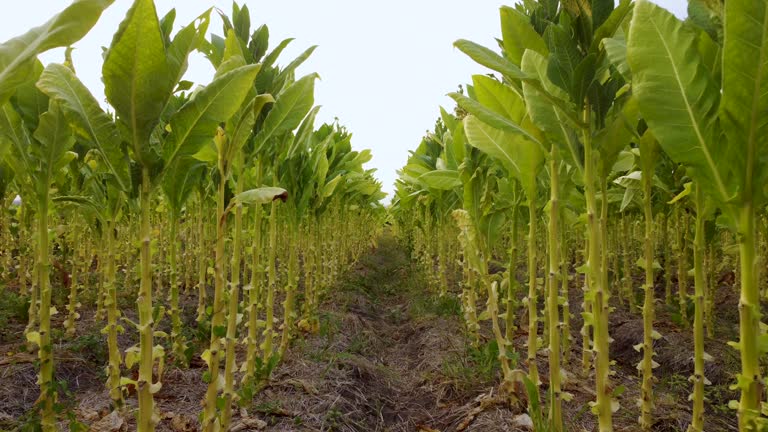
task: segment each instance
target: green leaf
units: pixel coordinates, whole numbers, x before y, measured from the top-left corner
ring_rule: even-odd
[[[603,39],[603,48],[605,51],[607,59],[616,69],[619,73],[627,82],[631,82],[631,71],[626,59],[627,53],[627,47],[626,40],[622,37],[618,37],[614,38],[609,38]]]
[[[726,201],[731,198],[731,189],[727,183],[727,171],[733,168],[732,153],[715,147],[718,140],[717,110],[719,103],[720,92],[701,59],[697,49],[696,33],[692,31],[670,13],[646,0],[639,0],[636,6],[630,28],[627,50],[627,59],[632,71],[633,81],[633,92],[639,103],[639,110],[663,149],[674,161],[684,164],[691,170],[692,176],[713,193],[715,199]]]
[[[729,0],[725,5],[722,90],[721,117],[724,121],[724,130],[729,141],[735,145],[733,152],[743,158],[736,172],[744,177],[740,185],[742,190],[747,189],[747,184],[753,183],[762,186],[767,176],[766,170],[757,167],[765,167],[768,157],[768,98],[768,3],[764,0]],[[746,178],[746,174],[754,171],[756,178]],[[717,152],[718,165],[722,163]],[[753,197],[744,197],[749,201]],[[757,191],[763,188],[755,187]]]
[[[453,98],[460,107],[476,117],[484,123],[496,129],[508,132],[522,135],[531,141],[541,145],[539,138],[520,125],[497,113],[489,109],[475,100],[466,97],[458,93],[450,93],[449,96]]]
[[[28,75],[33,67],[37,55],[52,48],[69,46],[84,37],[96,23],[105,9],[112,4],[114,0],[77,0],[61,12],[42,25],[34,28],[22,35],[7,41],[0,46],[0,104],[6,102],[16,87],[28,79]]]
[[[475,117],[470,115],[465,118],[464,125],[468,142],[472,145],[500,162],[520,181],[529,197],[536,193],[536,178],[544,163],[544,154],[539,145],[527,139],[524,135],[511,133],[496,129],[483,123]]]
[[[15,168],[18,174],[31,174],[32,166],[30,159],[31,138],[18,113],[13,108],[9,102],[3,105],[0,109],[0,133],[4,135],[14,149],[13,156],[22,163],[23,167],[13,167]],[[28,172],[26,173],[17,171],[22,168]]]
[[[566,113],[563,107],[552,103],[544,96],[540,87],[524,81],[523,86],[523,92],[530,116],[534,124],[545,133],[554,144],[562,148],[562,155],[569,163],[580,171],[582,170],[582,159],[580,145],[574,134],[573,125],[569,124],[569,118],[576,115]],[[529,50],[523,55],[522,68],[528,74],[539,78],[545,90],[555,97],[563,101],[567,100],[568,96],[565,92],[553,84],[547,77],[547,60],[538,53]]]
[[[602,42],[607,38],[614,37],[617,32],[627,18],[630,15],[635,4],[630,1],[623,0],[610,14],[604,22],[600,24],[600,25],[595,32],[590,46],[589,53],[597,53]]]
[[[130,175],[126,154],[122,151],[119,133],[111,117],[102,110],[97,101],[84,85],[68,67],[60,64],[50,64],[42,74],[37,84],[39,89],[61,105],[76,134],[86,139],[99,153],[103,162],[114,176],[120,188],[126,191],[130,186]]]
[[[191,157],[187,157],[180,160],[168,168],[163,179],[162,185],[163,192],[167,198],[171,212],[171,217],[178,217],[181,213],[184,204],[195,189],[200,183],[206,167],[205,163],[196,159]]]
[[[211,83],[196,94],[194,98],[185,104],[170,120],[171,131],[164,145],[164,159],[168,166],[172,166],[178,159],[191,157],[200,150],[203,144],[211,140],[216,133],[219,123],[227,121],[237,112],[252,86],[260,65],[243,66],[216,78]]]
[[[691,182],[686,182],[684,185],[684,190],[679,193],[671,200],[666,203],[669,204],[674,204],[686,197],[690,195],[692,192],[692,187],[693,183]]]
[[[159,122],[161,114],[174,87],[163,39],[153,0],[136,0],[119,28],[107,53],[102,72],[107,100],[115,110],[119,119],[127,126],[131,137],[126,137],[132,146],[136,158],[144,165],[150,165],[154,159],[148,146],[151,134]]]
[[[34,153],[36,153],[43,164],[43,169],[40,175],[37,179],[39,187],[48,189],[57,171],[61,168],[63,159],[68,161],[67,154],[69,150],[74,144],[75,140],[72,134],[72,131],[57,103],[52,102],[48,111],[41,116],[39,125],[33,135],[35,139],[32,148]]]
[[[168,47],[168,57],[169,73],[173,82],[178,83],[186,72],[187,68],[187,60],[190,53],[202,46],[206,34],[210,23],[210,18],[211,8],[198,17],[192,22],[177,33]]]
[[[503,41],[503,45],[506,57],[510,59],[515,65],[520,65],[524,51],[528,49],[534,50],[544,56],[549,54],[547,47],[543,39],[536,31],[531,24],[529,17],[513,8],[506,6],[502,6],[500,12]]]
[[[580,62],[582,57],[575,40],[571,35],[571,28],[563,28],[561,25],[549,25],[545,31],[544,36],[551,54],[547,63],[547,75],[550,81],[559,87],[564,91],[569,91],[572,87],[576,69]],[[572,99],[577,101],[580,99]]]
[[[478,63],[488,68],[501,73],[507,77],[513,79],[526,79],[527,77],[523,71],[511,61],[503,57],[489,49],[473,42],[465,40],[457,40],[453,45]]]
[[[303,52],[282,69],[279,74],[275,80],[275,82],[282,84],[289,76],[293,76],[296,69],[308,59],[315,50],[316,50],[317,46],[312,46]]]
[[[343,180],[343,176],[341,175],[335,177],[329,181],[325,184],[320,192],[320,197],[324,199],[329,197],[333,194],[337,187],[339,183]]]
[[[526,107],[521,95],[519,94],[509,86],[497,80],[484,75],[474,75],[472,78],[476,97],[478,102],[496,113],[504,116],[515,123],[520,124],[526,113]]]
[[[296,128],[314,105],[314,85],[315,81],[319,76],[316,74],[310,74],[296,81],[277,96],[276,101],[267,115],[261,128],[256,135],[254,139],[254,148],[258,151],[270,138],[279,136]]]
[[[458,171],[452,170],[435,170],[424,173],[417,179],[430,188],[440,190],[452,190],[462,185],[462,183]]]
[[[289,194],[285,189],[274,187],[262,187],[260,188],[252,189],[241,193],[234,196],[232,200],[234,204],[240,203],[246,205],[258,205],[270,203],[278,199],[285,200]]]

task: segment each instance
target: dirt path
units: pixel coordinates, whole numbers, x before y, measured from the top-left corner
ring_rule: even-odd
[[[472,399],[484,385],[490,390],[493,373],[478,372],[464,340],[458,314],[459,307],[455,300],[433,300],[413,271],[405,250],[390,237],[385,236],[375,250],[361,259],[343,284],[325,303],[320,334],[297,342],[285,362],[275,373],[273,383],[260,394],[251,410],[257,412],[271,424],[266,430],[283,431],[442,431],[455,430],[475,404]]]

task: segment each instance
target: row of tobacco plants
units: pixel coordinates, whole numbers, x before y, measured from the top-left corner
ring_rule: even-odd
[[[251,28],[248,8],[234,5],[231,17],[211,8],[187,25],[176,26],[174,10],[159,19],[153,0],[135,0],[106,50],[102,72],[107,104],[104,108],[78,78],[68,49],[63,63],[41,64],[36,55],[51,48],[71,46],[91,29],[112,0],[78,0],[44,24],[0,45],[0,231],[0,252],[4,285],[29,299],[29,321],[25,337],[39,352],[39,413],[43,431],[55,431],[59,401],[54,375],[57,353],[52,342],[51,322],[62,324],[74,337],[82,308],[95,310],[95,319],[104,323],[103,336],[108,346],[107,387],[115,409],[127,409],[126,389],[134,389],[138,399],[137,430],[152,431],[160,419],[152,396],[161,390],[164,370],[171,361],[182,368],[195,356],[208,364],[201,385],[208,385],[199,420],[204,431],[229,430],[234,402],[254,392],[285,353],[298,331],[312,332],[318,328],[318,304],[339,274],[367,247],[382,221],[381,187],[364,167],[371,153],[352,151],[350,133],[337,123],[315,127],[314,85],[317,74],[296,77],[296,69],[313,53],[313,46],[282,67],[277,61],[291,38],[270,49],[268,27]],[[204,54],[216,72],[205,86],[184,80],[190,53]],[[208,348],[194,353],[185,337],[195,318],[210,336]],[[138,334],[138,344],[121,352],[117,336],[126,331]],[[222,35],[207,36],[212,20],[223,20]],[[120,310],[118,298],[135,298],[135,311]],[[51,278],[53,266],[67,277]]]
[[[693,328],[694,374],[690,377],[692,414],[689,431],[708,431],[705,413],[705,362],[715,360],[705,352],[707,334],[713,334],[715,273],[730,262],[737,272],[739,339],[729,344],[740,353],[741,370],[731,386],[741,397],[729,403],[741,431],[768,429],[765,379],[768,338],[763,316],[768,295],[765,277],[765,250],[758,247],[765,234],[766,178],[768,171],[768,7],[767,0],[689,1],[689,16],[685,22],[648,0],[530,1],[501,9],[501,35],[495,50],[462,39],[454,46],[493,73],[473,76],[471,85],[450,96],[458,103],[453,113],[443,110],[433,132],[428,134],[401,170],[393,212],[401,236],[409,242],[440,296],[453,291],[449,275],[456,273],[468,335],[477,342],[482,321],[488,320],[499,351],[503,390],[512,393],[520,381],[528,389],[529,410],[537,430],[564,431],[563,406],[572,396],[562,390],[563,370],[580,362],[583,375],[593,380],[596,399],[590,404],[601,432],[613,431],[614,413],[620,408],[612,382],[609,316],[615,306],[642,313],[642,342],[634,348],[641,352],[638,430],[654,430],[654,341],[663,337],[654,327],[657,302],[676,305],[680,319]],[[569,291],[576,288],[571,281],[583,281],[581,341],[575,342]],[[528,331],[526,371],[515,370],[512,341],[518,322]],[[536,355],[548,356],[547,414],[537,407],[543,381],[537,370]],[[527,277],[519,277],[516,269],[526,257]],[[499,261],[506,262],[507,272],[493,271]]]

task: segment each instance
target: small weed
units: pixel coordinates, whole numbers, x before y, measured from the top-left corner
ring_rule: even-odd
[[[100,334],[86,334],[76,338],[69,343],[69,350],[82,355],[89,361],[96,364],[105,364],[108,360],[108,353],[106,344],[104,343]]]
[[[28,319],[28,314],[29,300],[27,296],[23,296],[6,289],[0,289],[0,341],[5,341],[5,337],[11,335],[11,332],[5,331],[8,325],[12,323],[26,323]]]
[[[363,355],[371,348],[371,342],[365,333],[358,333],[353,336],[347,349],[351,353]]]
[[[413,317],[436,316],[442,317],[459,316],[461,312],[461,305],[458,297],[450,295],[440,297],[428,296],[417,298],[413,301],[410,307],[410,315]]]
[[[496,378],[496,374],[500,367],[498,358],[499,352],[497,343],[493,340],[479,347],[467,346],[464,353],[449,357],[443,364],[443,373],[446,377],[451,378],[459,389],[464,390],[471,388],[479,384],[485,384],[491,382]],[[518,355],[514,352],[507,354],[513,364],[517,363]]]

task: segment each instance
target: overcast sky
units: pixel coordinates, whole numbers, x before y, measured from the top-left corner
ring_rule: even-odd
[[[513,1],[485,0],[392,0],[379,2],[355,0],[245,0],[250,9],[253,29],[264,22],[270,27],[270,49],[284,38],[292,37],[296,39],[284,53],[279,63],[285,64],[309,46],[320,45],[312,57],[297,71],[300,75],[317,71],[321,77],[316,89],[316,104],[323,105],[317,122],[331,121],[336,117],[354,133],[353,146],[357,149],[371,148],[374,157],[369,165],[378,169],[377,175],[387,192],[391,193],[397,170],[403,166],[410,150],[415,148],[426,131],[432,128],[439,113],[439,106],[452,107],[452,100],[444,96],[469,80],[472,74],[487,72],[451,46],[459,38],[469,39],[490,47],[496,47],[494,38],[500,36],[498,8]],[[107,46],[130,5],[131,0],[116,0],[89,34],[75,46],[74,61],[77,73],[99,100],[103,99],[103,86],[100,80],[102,46]],[[70,2],[62,0],[23,0],[6,9],[0,16],[0,40],[4,41],[42,23]],[[183,1],[155,0],[160,17],[173,7],[177,9],[176,28],[187,24],[212,4],[230,13],[230,0]],[[212,78],[213,70],[205,59],[198,55],[191,59],[187,79],[204,84]],[[682,18],[685,14],[686,0],[656,0]],[[63,50],[57,50],[42,55],[43,63],[63,61]],[[221,35],[221,24],[217,16],[210,28]]]

